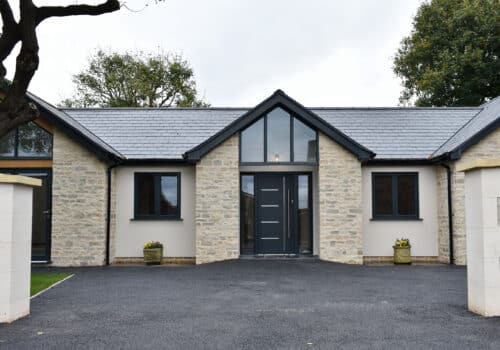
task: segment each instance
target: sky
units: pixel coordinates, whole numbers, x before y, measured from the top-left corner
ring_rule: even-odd
[[[74,87],[71,76],[83,70],[90,56],[98,49],[122,52],[169,52],[181,54],[192,66],[200,95],[213,106],[226,107],[252,107],[279,88],[304,105],[311,107],[324,106],[396,106],[402,89],[400,80],[392,71],[393,59],[402,38],[411,32],[413,16],[422,0],[172,0],[157,4],[152,0],[129,0],[121,11],[96,17],[86,16],[48,19],[39,26],[40,66],[30,86],[30,91],[53,104],[73,95]],[[65,5],[75,3],[96,3],[100,1],[36,0],[35,5]],[[13,77],[15,54],[7,60],[8,77]],[[10,1],[16,8],[18,1]]]

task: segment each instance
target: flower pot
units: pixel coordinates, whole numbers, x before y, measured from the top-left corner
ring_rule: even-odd
[[[154,248],[150,249],[143,249],[144,258],[144,262],[148,265],[162,264],[161,263],[161,262],[163,255],[163,248]]]
[[[393,246],[394,252],[394,264],[410,264],[412,263],[411,256],[411,246],[400,247],[398,246]]]

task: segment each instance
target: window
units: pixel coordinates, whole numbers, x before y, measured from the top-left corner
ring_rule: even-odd
[[[419,219],[418,187],[418,173],[372,173],[372,191],[373,219]]]
[[[264,119],[262,118],[256,122],[246,129],[241,133],[241,142],[246,146],[241,148],[241,157],[242,161],[247,162],[264,162]]]
[[[243,254],[253,253],[255,245],[255,230],[254,226],[255,220],[255,205],[254,182],[254,175],[241,175],[241,197],[240,201],[241,219],[241,251]]]
[[[290,143],[290,115],[280,108],[277,108],[267,115],[267,162],[290,162],[291,158]]]
[[[52,147],[53,139],[51,134],[33,122],[30,122],[15,129],[0,139],[0,158],[52,158]]]
[[[294,160],[302,162],[316,162],[316,132],[297,119],[294,118],[293,124],[294,130]]]
[[[240,134],[240,142],[241,146],[240,157],[240,161],[244,163],[317,163],[317,132],[295,117],[280,107],[274,109],[245,129]]]
[[[134,200],[135,206],[134,215],[134,219],[180,219],[180,173],[135,173],[135,189]]]
[[[297,195],[298,199],[297,216],[298,243],[299,245],[299,254],[313,254],[312,245],[312,212],[311,179],[310,175],[297,175]]]

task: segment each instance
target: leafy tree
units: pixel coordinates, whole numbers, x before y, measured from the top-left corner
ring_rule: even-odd
[[[76,107],[167,107],[173,106],[188,107],[206,106],[204,102],[197,98],[197,92],[193,72],[188,63],[180,55],[145,54],[141,53],[135,54],[128,53],[121,54],[113,52],[108,54],[100,50],[90,59],[88,67],[83,71],[73,76],[73,80],[76,85],[77,92],[75,98],[62,101],[61,105]]]
[[[412,33],[403,39],[394,60],[394,72],[401,78],[404,89],[399,100],[404,104],[410,104],[413,100],[416,106],[453,106],[478,105],[500,94],[500,65],[499,61],[500,47],[500,0],[432,0],[421,5],[414,19]]]

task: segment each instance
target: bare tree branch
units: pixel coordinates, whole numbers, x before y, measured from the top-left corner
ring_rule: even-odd
[[[58,6],[46,6],[38,8],[37,20],[37,24],[50,17],[61,17],[81,15],[88,15],[95,16],[116,11],[120,9],[120,2],[117,0],[109,0],[99,5],[86,5],[84,4],[80,5]]]
[[[33,0],[19,0],[20,12],[20,18],[18,24],[14,17],[8,0],[0,0],[0,14],[3,25],[0,40],[0,81],[4,81],[6,70],[3,63],[10,54],[17,43],[21,41],[21,49],[16,60],[16,68],[13,80],[6,90],[5,96],[0,102],[0,138],[11,130],[29,121],[36,119],[39,115],[37,108],[26,99],[26,93],[29,85],[39,65],[39,49],[36,28],[44,19],[51,17],[61,17],[81,15],[90,15],[94,16],[116,11],[120,9],[120,2],[116,0],[107,0],[99,5],[46,6],[39,8],[33,4]]]
[[[11,7],[7,0],[0,0],[0,14],[2,19],[3,25],[3,29],[5,32],[5,29],[9,27],[16,26],[17,24],[14,17]]]
[[[2,28],[2,34],[0,37],[0,79],[6,76],[6,70],[3,62],[7,56],[11,53],[16,44],[20,39],[17,22],[16,22],[10,5],[7,0],[0,0],[0,13],[3,25]]]
[[[19,25],[20,35],[22,39],[21,49],[16,61],[16,71],[12,82],[3,101],[0,104],[0,136],[2,136],[3,131],[12,129],[31,120],[35,119],[38,115],[38,110],[26,100],[25,95],[29,84],[34,74],[38,67],[39,60],[38,53],[39,48],[36,33],[35,16],[37,8],[30,0],[20,0],[20,9],[21,19]]]

